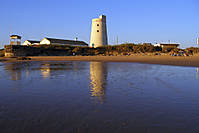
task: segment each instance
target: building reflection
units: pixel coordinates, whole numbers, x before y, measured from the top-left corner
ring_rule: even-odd
[[[71,71],[71,70],[77,73],[79,71],[82,69],[86,68],[85,65],[85,63],[79,62],[33,62],[35,63],[27,62],[17,62],[15,63],[11,63],[4,65],[4,69],[6,73],[7,73],[11,80],[20,80],[24,78],[29,78],[29,76],[32,76],[32,72],[36,71],[40,72],[41,76],[41,77],[46,78],[50,78],[48,77],[54,76],[63,75],[63,71]]]
[[[16,63],[11,63],[13,64],[6,64],[4,67],[5,71],[7,72],[10,77],[10,79],[16,81],[17,80],[21,80],[22,74],[20,64]]]
[[[199,68],[197,68],[196,71],[196,79],[198,79],[199,77]]]
[[[100,103],[104,103],[105,97],[106,86],[107,74],[107,64],[103,62],[90,62],[90,78],[91,82],[90,83],[91,91],[91,95],[92,97],[96,97],[97,98],[97,102],[100,101]]]
[[[78,62],[63,62],[65,63],[57,62],[48,62],[41,64],[39,70],[40,68],[41,76],[44,78],[48,78],[52,76],[56,76],[64,74],[63,73],[63,71],[67,71],[65,70],[71,71],[71,70],[75,72],[77,72],[84,68],[84,63]]]
[[[40,68],[40,71],[43,78],[47,78],[50,77],[50,64],[42,64]]]

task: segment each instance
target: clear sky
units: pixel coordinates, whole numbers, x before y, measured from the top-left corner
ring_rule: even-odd
[[[0,0],[0,47],[9,43],[9,33],[22,35],[23,41],[29,39],[40,40],[44,37],[60,38],[67,39],[73,39],[77,37],[81,40],[85,41],[89,44],[91,25],[91,19],[96,18],[100,15],[103,14],[107,16],[107,20],[109,44],[114,44],[118,35],[119,43],[131,42],[135,43],[142,42],[149,42],[153,43],[160,42],[168,42],[169,39],[174,43],[181,43],[182,47],[187,47],[196,45],[196,38],[199,37],[199,0]]]

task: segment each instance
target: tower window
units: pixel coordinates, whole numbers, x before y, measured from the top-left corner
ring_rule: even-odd
[[[99,30],[96,31],[99,32]]]
[[[99,26],[99,24],[96,25]]]

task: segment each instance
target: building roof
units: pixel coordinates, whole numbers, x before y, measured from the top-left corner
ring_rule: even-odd
[[[19,39],[21,39],[21,36],[17,35],[10,35],[10,38]]]
[[[83,45],[88,46],[88,44],[83,41],[67,40],[60,39],[50,38],[45,38],[48,40],[52,43],[65,44],[79,45]]]
[[[27,41],[31,43],[31,44],[36,43],[40,43],[40,41],[30,40],[25,40]]]

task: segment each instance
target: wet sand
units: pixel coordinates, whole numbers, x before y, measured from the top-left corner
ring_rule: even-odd
[[[132,62],[139,63],[154,64],[167,65],[182,66],[199,67],[199,56],[181,57],[163,56],[140,56],[136,55],[134,56],[42,56],[28,57],[32,59],[30,60],[17,60],[17,58],[10,58],[0,57],[0,61],[3,62],[8,62],[25,61],[93,61],[112,62]]]

